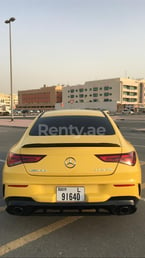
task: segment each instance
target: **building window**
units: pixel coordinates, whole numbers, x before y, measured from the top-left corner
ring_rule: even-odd
[[[74,91],[74,89],[71,89],[71,93],[75,92]]]
[[[110,87],[106,86],[105,85],[104,90],[109,90],[109,88]]]
[[[79,94],[79,97],[82,98],[84,97],[84,94]]]
[[[80,99],[79,102],[81,102],[81,103],[85,101],[82,99]]]
[[[123,92],[124,95],[132,96],[136,96],[137,94],[137,92]]]
[[[95,87],[94,86],[93,91],[98,91],[98,89],[99,88]]]
[[[123,101],[128,102],[137,102],[137,99],[135,98],[123,98]]]
[[[84,90],[82,87],[80,90],[79,88],[79,92],[83,92]]]
[[[103,94],[105,95],[103,96],[109,96],[109,93],[107,92]]]
[[[131,91],[132,90],[136,90],[138,88],[135,86],[130,86]]]
[[[137,86],[124,85],[123,86],[124,89],[133,90],[137,90]]]
[[[132,98],[131,97],[130,102],[137,102],[137,99],[136,98]]]
[[[94,92],[93,97],[98,97],[98,95],[99,94],[95,93]]]
[[[74,98],[74,95],[70,95],[70,98]]]

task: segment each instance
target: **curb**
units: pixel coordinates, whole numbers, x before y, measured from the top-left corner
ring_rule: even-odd
[[[136,132],[144,132],[145,134],[145,129],[144,128],[142,129],[134,129],[131,131]]]
[[[15,126],[9,125],[0,125],[0,127],[4,127],[17,128],[27,129],[29,127],[27,126],[21,126],[15,125],[17,126],[13,125]]]

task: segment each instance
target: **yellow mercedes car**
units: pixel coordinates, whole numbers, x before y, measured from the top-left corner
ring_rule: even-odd
[[[31,124],[17,144],[12,147],[9,152],[3,170],[3,193],[6,204],[6,209],[8,213],[16,215],[43,214],[60,215],[77,214],[81,215],[89,214],[93,215],[102,214],[109,215],[107,214],[122,215],[131,214],[136,211],[141,192],[141,170],[139,160],[135,148],[122,135],[116,124],[107,112],[98,110],[59,110],[57,111],[50,111],[40,114]]]

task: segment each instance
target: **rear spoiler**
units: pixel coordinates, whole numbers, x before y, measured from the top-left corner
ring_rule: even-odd
[[[120,145],[119,144],[111,143],[35,143],[31,144],[27,144],[22,146],[22,148],[43,148],[48,147],[52,148],[51,147],[55,148],[56,147],[120,147]]]

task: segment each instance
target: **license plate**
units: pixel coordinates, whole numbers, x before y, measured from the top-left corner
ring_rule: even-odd
[[[84,201],[84,187],[57,187],[57,201],[62,202],[80,202]]]

